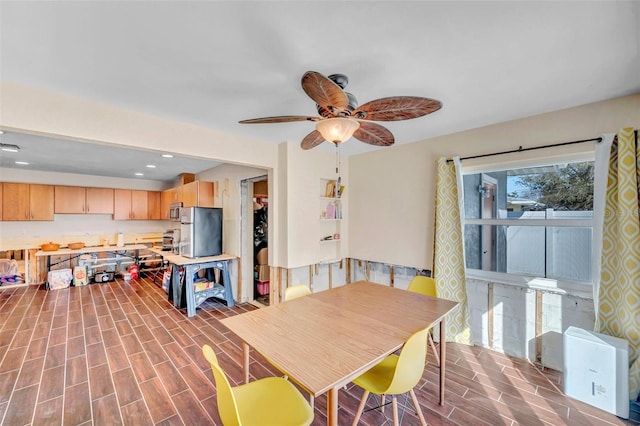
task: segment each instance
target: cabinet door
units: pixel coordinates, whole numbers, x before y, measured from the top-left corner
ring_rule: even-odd
[[[198,206],[203,207],[214,207],[214,193],[213,182],[209,182],[199,181],[198,184]]]
[[[0,183],[0,220],[2,220],[3,214],[3,207],[2,209],[3,203],[3,185],[4,184]]]
[[[131,214],[130,218],[138,220],[148,220],[148,198],[146,190],[131,190]]]
[[[114,203],[113,220],[131,220],[131,209],[132,191],[124,189],[114,189]]]
[[[54,213],[59,214],[64,214],[85,213],[86,191],[84,187],[64,186],[55,186],[54,191]]]
[[[30,212],[30,220],[35,220],[50,221],[54,220],[54,185],[29,184]]]
[[[6,221],[22,221],[29,220],[29,184],[17,183],[5,183],[3,185],[3,214],[2,219]]]
[[[182,185],[182,201],[184,207],[191,207],[198,206],[198,180],[190,183]]]
[[[114,189],[110,188],[95,188],[91,187],[86,189],[86,206],[85,213],[96,214],[114,214]]]
[[[166,189],[161,193],[160,198],[160,206],[162,215],[162,219],[169,220],[169,207],[171,203],[175,203],[175,198],[176,194],[175,187],[170,189]]]
[[[158,191],[147,191],[148,203],[148,213],[149,211],[148,219],[153,220],[159,220],[162,218],[161,201],[161,193]]]

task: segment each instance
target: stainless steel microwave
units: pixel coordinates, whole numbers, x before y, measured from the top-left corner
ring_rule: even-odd
[[[175,221],[179,222],[180,220],[180,210],[182,207],[182,202],[178,202],[180,203],[174,203],[170,204],[169,208],[170,208],[169,214],[169,218],[171,221]]]

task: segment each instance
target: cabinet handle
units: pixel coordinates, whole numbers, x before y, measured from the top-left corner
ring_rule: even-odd
[[[33,211],[30,211],[30,217],[33,221],[34,217]]]

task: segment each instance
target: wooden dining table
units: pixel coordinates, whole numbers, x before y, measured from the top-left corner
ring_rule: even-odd
[[[456,308],[457,302],[432,297],[366,281],[359,281],[346,285],[220,320],[223,324],[243,340],[243,367],[245,384],[249,382],[250,348],[258,352],[284,374],[314,397],[327,393],[327,425],[338,425],[338,390],[400,348],[413,333],[440,323],[440,404],[444,404],[446,352],[444,319],[447,314]]]

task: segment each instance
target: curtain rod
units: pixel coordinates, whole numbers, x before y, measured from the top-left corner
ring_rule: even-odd
[[[506,151],[491,153],[478,155],[459,158],[462,160],[472,159],[486,157],[498,155],[521,152],[546,148],[569,145],[594,141],[598,143],[602,141],[602,137],[597,137],[599,138],[586,139],[547,145],[524,148],[520,145],[518,149]],[[447,162],[453,161],[452,159],[448,159]]]

